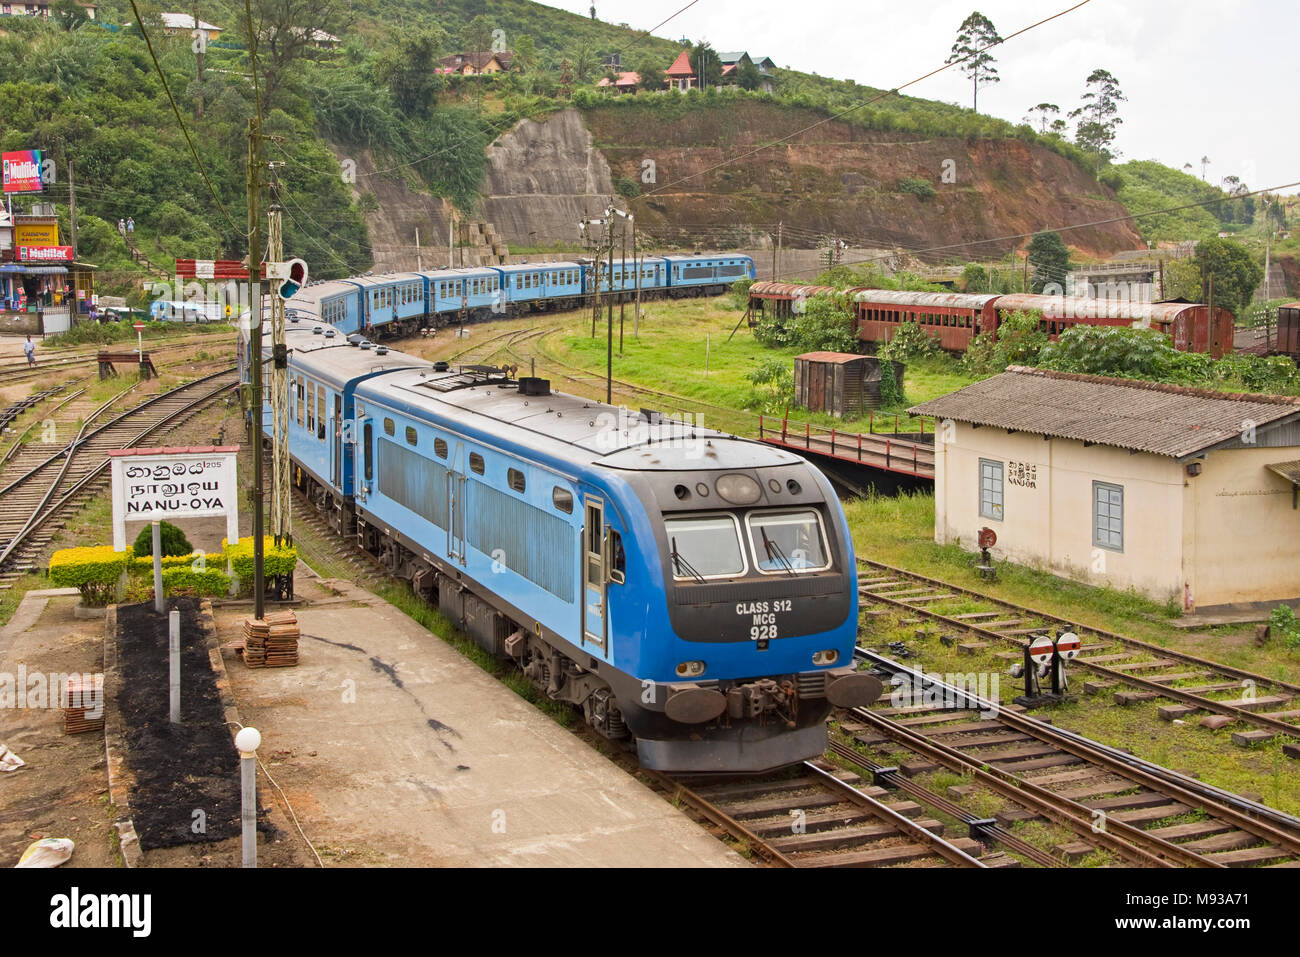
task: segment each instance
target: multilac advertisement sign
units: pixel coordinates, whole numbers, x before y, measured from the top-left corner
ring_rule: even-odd
[[[112,470],[113,536],[114,550],[121,551],[127,547],[125,523],[129,521],[171,520],[225,515],[227,519],[227,540],[233,542],[238,540],[238,489],[236,475],[237,446],[205,446],[121,450],[109,452]]]
[[[18,246],[18,257],[20,261],[73,261],[73,248],[69,246]]]
[[[40,192],[43,188],[41,173],[41,150],[23,150],[2,153],[3,175],[3,193]]]

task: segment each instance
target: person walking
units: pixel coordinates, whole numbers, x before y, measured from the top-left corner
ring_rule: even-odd
[[[29,365],[33,367],[37,365],[35,357],[35,345],[29,333],[24,344],[24,351],[28,361]]]
[[[133,218],[128,218],[127,223],[127,232],[133,235],[134,229],[134,222]]]
[[[118,228],[119,232],[124,239],[126,235],[126,227],[125,220],[119,217]]]

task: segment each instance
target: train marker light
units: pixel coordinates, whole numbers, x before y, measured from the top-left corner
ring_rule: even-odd
[[[704,661],[686,661],[679,664],[676,669],[677,674],[682,677],[698,677],[704,674],[706,666]]]

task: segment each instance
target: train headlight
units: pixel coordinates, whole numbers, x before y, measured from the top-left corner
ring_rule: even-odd
[[[735,473],[720,476],[715,485],[718,495],[725,500],[736,505],[748,505],[757,502],[761,496],[761,489],[757,482],[749,476],[742,474]]]
[[[706,669],[706,665],[704,661],[687,661],[679,663],[676,668],[676,672],[678,676],[688,678],[693,678],[702,676]]]
[[[839,652],[835,649],[819,650],[813,654],[812,659],[813,663],[820,666],[831,665],[837,662],[839,657]]]

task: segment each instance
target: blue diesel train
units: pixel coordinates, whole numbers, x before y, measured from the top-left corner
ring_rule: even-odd
[[[752,258],[736,254],[648,257],[601,263],[599,274],[593,261],[581,261],[456,268],[315,282],[301,288],[288,304],[305,318],[329,324],[345,335],[360,333],[370,338],[399,335],[456,322],[508,317],[528,312],[579,308],[598,281],[602,295],[613,295],[616,301],[632,301],[639,289],[642,299],[722,294],[735,280],[757,276]]]
[[[647,410],[635,413],[550,389],[546,380],[428,362],[313,321],[291,316],[287,333],[289,446],[294,484],[342,536],[355,542],[433,602],[489,653],[514,660],[551,698],[579,706],[592,727],[613,740],[634,741],[643,766],[678,772],[756,772],[823,753],[830,707],[865,705],[881,693],[879,680],[853,667],[858,615],[854,552],[844,514],[828,481],[803,458],[768,445],[692,426]]]

